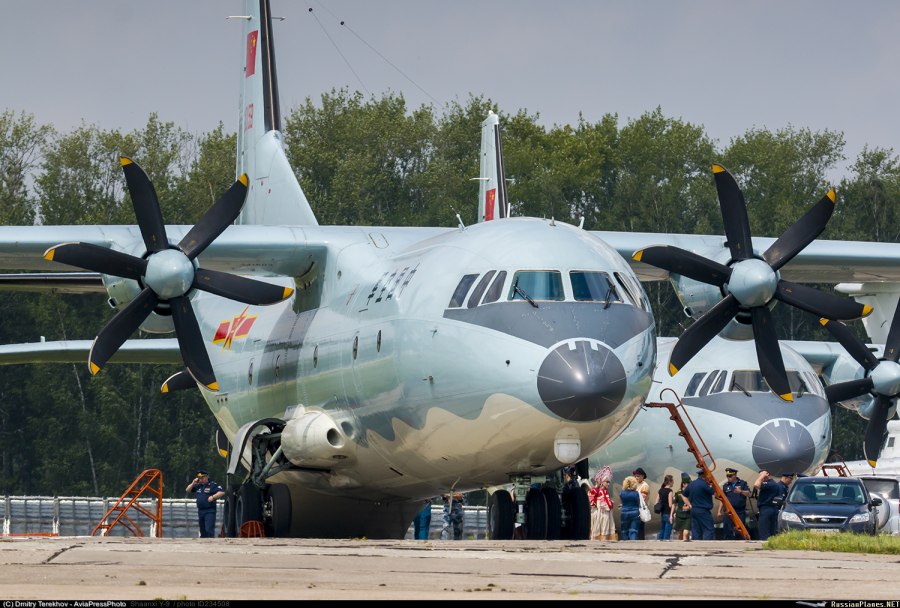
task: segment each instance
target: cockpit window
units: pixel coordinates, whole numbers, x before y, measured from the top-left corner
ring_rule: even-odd
[[[710,373],[704,382],[699,392],[699,396],[703,397],[708,394],[713,382],[717,377],[719,370],[715,370],[714,372]]]
[[[564,294],[561,275],[560,271],[516,271],[508,296],[508,300],[526,300],[526,295],[533,300],[560,301],[564,299]]]
[[[685,397],[691,397],[695,395],[700,384],[702,380],[705,376],[707,372],[699,372],[695,373],[689,382],[687,387],[685,391]]]
[[[573,291],[573,297],[577,301],[622,302],[621,298],[618,293],[608,274],[604,272],[576,271],[571,271],[570,275]]]
[[[507,274],[507,271],[500,271],[497,275],[487,292],[482,302],[484,304],[494,302],[500,298]]]
[[[492,270],[484,274],[484,275],[472,292],[467,304],[468,308],[473,308],[479,304],[479,302],[491,279],[494,275],[496,271]]]
[[[727,371],[723,370],[719,374],[715,382],[710,391],[710,393],[719,393],[723,392],[725,386],[725,382],[727,374]]]
[[[731,386],[731,392],[769,392],[770,388],[759,370],[736,370],[733,375]],[[806,393],[813,392],[799,372],[795,370],[787,370],[787,374],[792,393],[801,396]]]
[[[448,307],[453,308],[457,308],[461,306],[471,286],[477,277],[477,274],[469,274],[463,276],[456,288],[450,301]]]
[[[639,298],[633,293],[632,288],[627,282],[621,274],[615,271],[614,276],[620,287],[631,304],[638,306],[639,304]]]

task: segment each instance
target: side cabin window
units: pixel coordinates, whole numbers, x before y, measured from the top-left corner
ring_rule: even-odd
[[[607,273],[603,272],[589,271],[570,271],[570,277],[572,284],[573,296],[576,301],[613,302],[623,302],[618,292]]]
[[[463,276],[455,290],[448,305],[449,308],[456,308],[461,307],[465,299],[465,297],[478,275],[476,274],[469,274]]]
[[[522,270],[515,273],[508,295],[508,300],[526,300],[525,294],[533,300],[556,301],[564,301],[564,294],[562,280],[560,271],[546,270],[542,271]]]

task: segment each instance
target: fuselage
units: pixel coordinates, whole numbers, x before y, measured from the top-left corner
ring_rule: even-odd
[[[459,229],[308,228],[308,232],[331,232],[313,238],[330,243],[317,268],[295,283],[299,293],[286,303],[265,307],[250,307],[203,294],[193,297],[221,391],[203,395],[229,437],[247,422],[270,417],[287,419],[309,411],[325,411],[347,442],[333,466],[300,467],[304,482],[320,490],[382,501],[433,496],[451,487],[467,490],[505,483],[511,474],[544,474],[589,455],[612,440],[633,419],[649,390],[656,349],[653,319],[643,289],[622,257],[590,233],[560,222],[517,217]]]

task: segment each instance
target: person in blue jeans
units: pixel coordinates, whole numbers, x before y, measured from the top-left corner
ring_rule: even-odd
[[[623,489],[620,493],[620,518],[621,540],[637,540],[640,520],[639,513],[640,498],[637,490],[638,484],[637,479],[633,476],[627,476],[623,482]]]
[[[414,538],[417,540],[427,540],[429,537],[430,526],[431,522],[432,504],[431,498],[424,501],[424,505],[421,511],[416,516],[414,520]]]
[[[670,540],[672,532],[673,523],[670,517],[673,509],[673,488],[674,480],[672,475],[665,475],[662,486],[658,492],[658,502],[660,509],[661,522],[657,540]]]

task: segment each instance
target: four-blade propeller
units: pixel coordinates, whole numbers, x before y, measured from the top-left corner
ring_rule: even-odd
[[[835,403],[870,393],[875,397],[874,406],[867,425],[864,438],[864,455],[870,466],[875,467],[887,428],[888,413],[900,394],[900,325],[897,318],[900,311],[900,301],[898,303],[884,349],[883,357],[879,360],[852,331],[842,323],[824,318],[819,321],[862,367],[865,373],[864,378],[829,385],[826,389],[826,395],[830,403]]]
[[[89,357],[89,369],[95,375],[127,339],[161,303],[169,305],[182,358],[194,379],[211,390],[219,389],[188,293],[194,288],[252,305],[274,304],[291,296],[293,289],[226,273],[195,267],[194,259],[237,218],[247,194],[248,179],[245,173],[221,196],[175,247],[169,243],[155,189],[143,169],[128,157],[120,159],[142,237],[147,251],[142,258],[88,243],[64,243],[48,249],[44,258],[100,273],[136,280],[143,287],[138,296],[117,313],[95,338]]]
[[[851,320],[865,316],[873,310],[854,301],[780,279],[778,271],[822,232],[834,209],[835,194],[832,189],[802,217],[788,229],[759,257],[753,253],[749,221],[744,197],[734,178],[723,166],[716,164],[712,167],[731,257],[729,264],[725,265],[674,246],[652,246],[635,252],[634,259],[692,279],[719,287],[724,298],[699,318],[682,335],[671,353],[668,369],[673,376],[740,312],[750,312],[758,359],[762,374],[771,389],[785,401],[792,401],[793,397],[770,310],[771,301],[778,300],[820,316],[832,319]]]

